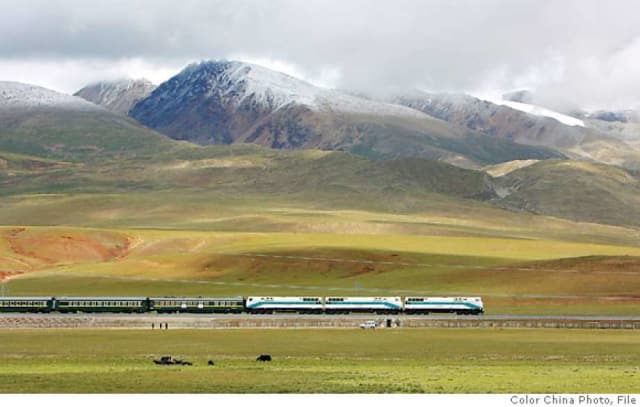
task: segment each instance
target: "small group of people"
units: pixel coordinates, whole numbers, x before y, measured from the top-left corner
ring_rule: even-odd
[[[168,328],[168,323],[165,322],[164,325],[164,329],[167,330]],[[155,323],[152,322],[151,326],[152,330],[155,329]],[[163,328],[163,324],[162,321],[159,325],[159,329],[161,329]]]

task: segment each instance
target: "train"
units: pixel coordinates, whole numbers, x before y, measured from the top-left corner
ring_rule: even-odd
[[[0,312],[37,312],[82,313],[107,312],[122,313],[236,313],[265,314],[287,312],[303,314],[345,314],[354,313],[407,314],[452,313],[463,315],[476,315],[484,313],[484,306],[481,297],[423,297],[415,296],[401,297],[397,296],[383,297],[308,296],[300,297],[256,296],[212,297],[66,297],[0,297]]]

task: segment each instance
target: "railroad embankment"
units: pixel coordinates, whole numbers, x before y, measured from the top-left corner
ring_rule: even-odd
[[[9,314],[0,316],[0,329],[25,328],[144,329],[226,329],[249,328],[282,329],[311,328],[356,328],[368,321],[375,321],[378,329],[431,328],[562,328],[585,329],[640,329],[640,318],[630,317],[566,317],[504,316],[458,317],[438,316],[434,317],[353,315],[345,316],[245,315],[236,316],[204,315],[105,315],[69,314],[65,315],[55,314]]]

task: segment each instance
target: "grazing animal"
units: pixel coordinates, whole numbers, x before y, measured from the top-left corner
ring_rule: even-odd
[[[175,359],[171,356],[163,356],[158,360],[153,360],[154,364],[159,365],[180,365],[193,366],[192,362],[191,362],[184,360],[179,359]]]
[[[208,366],[214,366],[215,364],[216,363],[212,360],[209,360],[208,362]]]
[[[175,360],[170,356],[163,356],[158,360],[154,359],[153,362],[158,365],[171,365],[175,364]]]
[[[271,355],[267,354],[261,354],[261,355],[257,357],[256,361],[267,362],[273,361]]]

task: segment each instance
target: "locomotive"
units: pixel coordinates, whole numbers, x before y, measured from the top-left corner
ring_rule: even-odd
[[[401,314],[455,313],[462,315],[476,315],[485,313],[481,297],[422,297],[414,296],[402,298],[398,296],[384,297],[344,297],[338,296],[320,297],[316,296],[294,297],[261,296],[211,297],[67,297],[0,297],[0,312],[30,312],[91,313],[95,312],[136,313],[154,312],[159,313],[248,313],[252,314],[282,312],[318,314],[376,313],[381,314]]]

